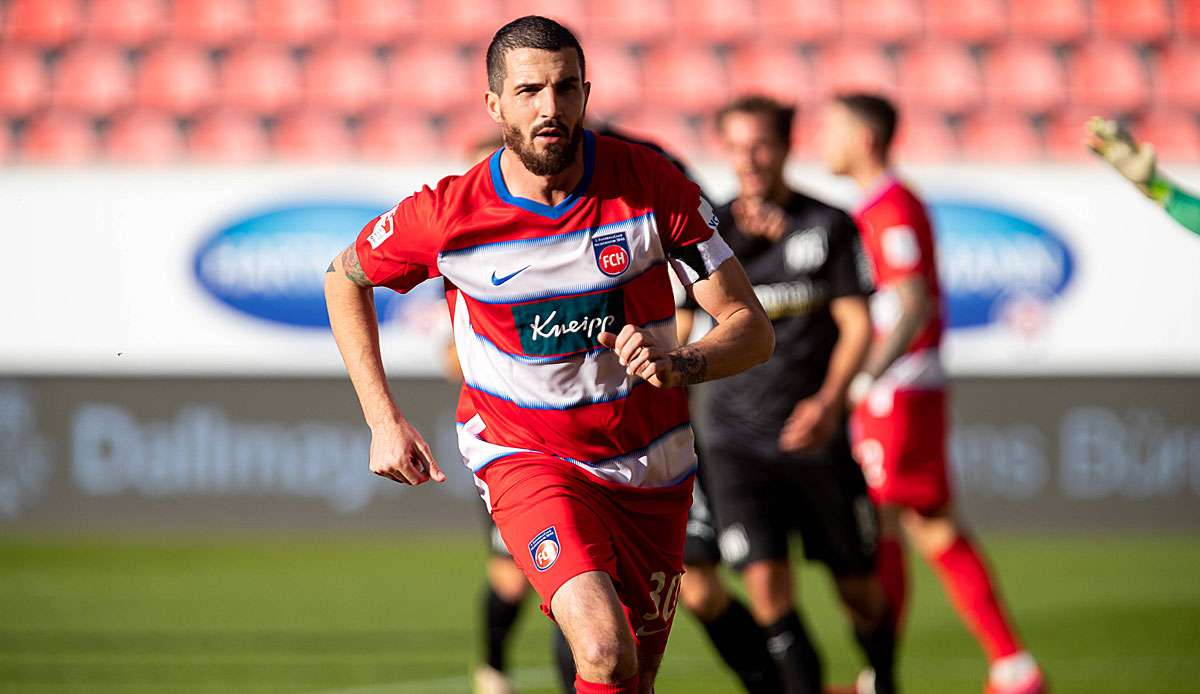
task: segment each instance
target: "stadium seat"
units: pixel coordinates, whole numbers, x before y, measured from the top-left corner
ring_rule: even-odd
[[[674,11],[681,33],[691,41],[722,44],[735,43],[753,37],[757,30],[757,3],[753,0],[674,0]]]
[[[250,32],[252,24],[248,0],[173,0],[171,20],[173,34],[183,40],[209,46],[226,46],[236,43]]]
[[[383,68],[370,49],[347,43],[333,43],[318,48],[308,58],[304,67],[303,80],[306,103],[311,106],[330,109],[342,114],[358,114],[375,105],[386,97]]]
[[[1068,62],[1068,77],[1071,100],[1076,105],[1110,111],[1127,112],[1138,110],[1146,104],[1148,95],[1146,74],[1135,50],[1130,45],[1103,41],[1094,41],[1078,48]]]
[[[583,40],[588,30],[588,13],[584,0],[504,0],[504,22],[520,16],[532,14],[548,17],[562,23]],[[587,43],[586,48],[589,52],[588,58],[590,61],[590,51],[600,44]]]
[[[484,45],[490,40],[498,28],[513,18],[506,15],[501,0],[423,0],[423,15],[426,21],[427,30],[432,37],[447,40],[454,43]]]
[[[916,0],[842,0],[844,31],[848,37],[868,40],[883,43],[903,43],[917,37],[923,31],[923,14],[921,4]]]
[[[175,118],[157,112],[147,111],[135,111],[116,118],[107,131],[105,153],[108,159],[119,162],[146,164],[163,164],[180,160],[184,153],[183,141]]]
[[[623,132],[637,138],[654,142],[672,153],[690,162],[697,158],[697,153],[703,149],[701,140],[696,128],[679,111],[663,109],[644,109],[622,120],[613,122],[613,126]]]
[[[963,44],[943,42],[928,42],[905,50],[899,66],[900,89],[906,100],[910,100],[916,106],[949,113],[964,113],[977,107],[982,99],[980,72],[973,57]]]
[[[1167,110],[1160,110],[1147,113],[1130,129],[1139,139],[1152,143],[1159,158],[1165,161],[1193,164],[1200,159],[1200,135],[1195,114],[1190,112]]]
[[[480,62],[472,69],[453,47],[434,42],[426,44],[415,44],[397,53],[392,59],[387,71],[387,94],[390,102],[429,113],[449,112],[475,101],[482,92],[486,78]]]
[[[257,117],[244,113],[228,110],[219,110],[206,114],[197,120],[191,129],[188,141],[189,155],[197,161],[232,163],[247,163],[264,160],[269,157],[269,148],[265,132]]]
[[[254,22],[255,38],[261,40],[293,46],[305,46],[310,45],[327,35],[333,28],[333,10],[331,0],[255,0]]]
[[[821,43],[834,37],[841,30],[841,17],[836,0],[807,0],[803,3],[792,0],[760,0],[759,5],[759,31],[765,41],[788,41],[806,43]]]
[[[1095,111],[1076,108],[1069,108],[1053,113],[1045,122],[1044,130],[1046,150],[1049,156],[1058,161],[1071,162],[1089,161],[1093,157],[1085,145],[1085,123],[1092,115],[1106,115]]]
[[[386,44],[402,37],[414,36],[420,29],[418,0],[336,0],[335,9],[336,24],[339,35],[348,40],[364,42],[373,45]]]
[[[962,153],[965,159],[1000,162],[1024,162],[1034,160],[1042,156],[1042,146],[1029,119],[1023,114],[985,112],[968,119],[961,129]]]
[[[1099,35],[1116,39],[1146,43],[1154,43],[1165,39],[1171,32],[1171,15],[1166,0],[1093,0],[1093,20],[1096,31]]]
[[[1200,39],[1200,0],[1175,0],[1175,17],[1174,26],[1176,31],[1181,35]]]
[[[902,114],[896,138],[895,152],[900,162],[928,163],[943,162],[956,158],[958,151],[958,145],[954,136],[941,113],[912,110]]]
[[[183,116],[189,115],[209,105],[215,96],[215,77],[213,67],[205,50],[174,42],[160,45],[146,54],[142,60],[136,78],[137,103],[143,107]]]
[[[1157,68],[1154,72],[1155,86],[1155,95],[1158,101],[1169,106],[1200,111],[1200,43],[1171,43],[1160,55]]]
[[[297,102],[300,95],[299,71],[289,51],[285,48],[263,44],[249,44],[230,53],[221,64],[219,83],[225,102],[234,107],[265,115],[275,114]]]
[[[116,43],[129,46],[141,46],[157,38],[165,31],[166,25],[165,9],[162,0],[90,0],[88,13],[87,30],[89,37],[95,41]]]
[[[817,59],[817,74],[819,93],[824,95],[854,91],[869,91],[890,94],[895,93],[896,81],[894,68],[885,54],[876,47],[859,43],[841,43],[822,48]]]
[[[7,121],[0,119],[0,164],[8,164],[14,157],[14,145],[10,125]]]
[[[428,116],[403,109],[384,109],[373,113],[364,119],[358,133],[358,149],[364,159],[385,162],[419,162],[435,160],[449,156],[460,156],[458,152],[447,152],[439,133]]]
[[[10,44],[0,45],[0,116],[19,117],[27,115],[43,104],[47,94],[47,80],[40,54],[32,48]]]
[[[674,35],[678,29],[673,16],[671,0],[588,0],[588,27],[597,38],[624,43],[650,43]]]
[[[1066,99],[1064,74],[1061,63],[1051,48],[1042,44],[1017,40],[992,48],[984,59],[984,85],[985,97],[989,106],[1032,113],[1042,113],[1050,111],[1062,105]]]
[[[276,125],[271,139],[274,155],[284,159],[315,161],[344,160],[353,157],[354,144],[343,118],[327,111],[303,110],[285,115]]]
[[[50,111],[31,120],[25,128],[21,143],[21,156],[23,161],[40,164],[78,165],[87,163],[95,159],[98,151],[98,143],[94,127],[90,120],[78,114]]]
[[[64,54],[56,66],[53,84],[53,103],[57,107],[75,111],[91,116],[104,116],[128,104],[132,97],[132,76],[129,64],[123,50],[113,45],[93,44],[79,44]]]
[[[1011,29],[1016,36],[1056,43],[1072,43],[1084,37],[1088,31],[1088,14],[1084,0],[1010,0],[1010,13]]]
[[[4,15],[3,41],[22,43],[48,48],[60,46],[77,36],[83,25],[83,19],[79,3],[75,0],[11,0]]]
[[[644,59],[644,78],[647,105],[651,108],[674,109],[693,112],[706,112],[720,105],[726,100],[729,83],[726,77],[724,67],[714,52],[706,46],[686,44],[664,44],[647,52]]]
[[[1008,17],[1004,3],[1000,0],[924,0],[929,33],[937,38],[954,40],[974,44],[990,43],[1003,37],[1007,32]]]
[[[803,107],[812,101],[814,88],[812,71],[807,61],[792,46],[757,42],[737,48],[729,57],[729,78],[732,94],[736,96],[754,93],[766,94],[784,103]]]
[[[609,42],[599,42],[587,49],[586,64],[587,79],[593,84],[587,112],[596,117],[610,118],[640,106],[643,97],[642,74],[638,62],[625,47]]]

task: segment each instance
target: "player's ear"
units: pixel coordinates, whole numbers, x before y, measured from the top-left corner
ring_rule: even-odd
[[[586,114],[586,108],[590,98],[591,83],[587,81],[583,82],[584,104],[584,110]]]
[[[500,104],[500,96],[492,91],[489,91],[484,93],[485,101],[485,107],[490,118],[497,124],[502,124],[503,120],[501,115]]]

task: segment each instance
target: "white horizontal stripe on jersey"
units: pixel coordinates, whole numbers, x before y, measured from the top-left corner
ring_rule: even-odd
[[[502,458],[521,453],[534,453],[526,449],[502,446],[485,441],[480,436],[485,427],[480,415],[476,415],[465,423],[458,423],[456,427],[459,447],[465,465],[474,472],[478,472],[491,463]]]
[[[650,212],[633,218],[580,231],[533,239],[495,242],[459,250],[445,251],[438,255],[439,272],[473,299],[486,303],[514,303],[601,290],[621,285],[652,267],[665,261],[654,215]],[[619,275],[611,277],[600,271],[591,238],[623,231],[630,253],[629,266]]]

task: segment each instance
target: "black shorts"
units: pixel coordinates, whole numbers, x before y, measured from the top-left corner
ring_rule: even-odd
[[[705,490],[718,526],[717,543],[723,560],[738,571],[756,560],[787,560],[790,535],[795,531],[801,536],[806,557],[826,564],[835,575],[866,575],[874,572],[877,546],[877,516],[860,469],[852,457],[844,427],[829,445],[815,454],[799,456],[775,452],[772,456],[754,451],[752,446],[715,448],[708,453]]]
[[[705,491],[705,477],[703,464],[700,465],[693,488],[693,496],[688,519],[684,553],[684,564],[691,566],[714,566],[720,563],[721,557],[717,541],[718,525]]]

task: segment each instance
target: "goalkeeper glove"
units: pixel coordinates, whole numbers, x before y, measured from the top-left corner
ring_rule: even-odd
[[[1113,120],[1093,116],[1086,124],[1089,135],[1087,144],[1092,151],[1101,157],[1123,176],[1143,189],[1148,189],[1155,178],[1156,168],[1156,156],[1153,146],[1147,143],[1137,143],[1128,132]]]

